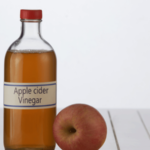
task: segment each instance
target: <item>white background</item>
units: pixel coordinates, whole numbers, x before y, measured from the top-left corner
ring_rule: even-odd
[[[150,108],[150,0],[0,0],[0,47],[1,51],[0,58],[0,68],[1,72],[0,77],[1,99],[0,104],[1,108],[3,104],[3,72],[4,58],[6,51],[10,45],[20,34],[20,28],[21,24],[19,20],[20,9],[43,9],[42,35],[54,48],[57,55],[58,69],[58,98],[57,96],[58,107],[62,108],[74,103],[86,103],[98,108]]]

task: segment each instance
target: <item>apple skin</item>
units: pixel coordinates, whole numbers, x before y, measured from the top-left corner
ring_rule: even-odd
[[[105,121],[100,113],[94,108],[88,105],[84,104],[74,104],[67,107],[61,111],[59,113],[56,117],[53,126],[53,134],[56,142],[59,146],[61,148],[64,150],[98,150],[104,143],[106,139],[107,131],[107,127]]]

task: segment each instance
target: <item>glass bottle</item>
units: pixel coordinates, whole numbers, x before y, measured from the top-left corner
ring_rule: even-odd
[[[5,150],[54,150],[55,146],[55,143],[52,131],[53,124],[56,114],[56,57],[53,49],[50,44],[43,39],[41,35],[40,28],[41,21],[42,17],[42,10],[21,10],[20,15],[21,20],[22,24],[22,29],[20,37],[11,45],[6,53],[5,57],[4,66],[4,144]]]

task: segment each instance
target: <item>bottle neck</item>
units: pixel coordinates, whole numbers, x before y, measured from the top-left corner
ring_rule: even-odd
[[[30,21],[26,20],[21,20],[22,22],[22,29],[20,38],[28,38],[32,39],[31,38],[33,39],[36,38],[34,39],[41,38],[41,31],[40,30],[41,20],[28,20]]]

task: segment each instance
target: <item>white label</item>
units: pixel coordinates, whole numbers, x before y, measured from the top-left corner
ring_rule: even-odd
[[[39,109],[55,107],[56,105],[56,82],[32,83],[20,83],[4,82],[4,108],[17,109]]]

